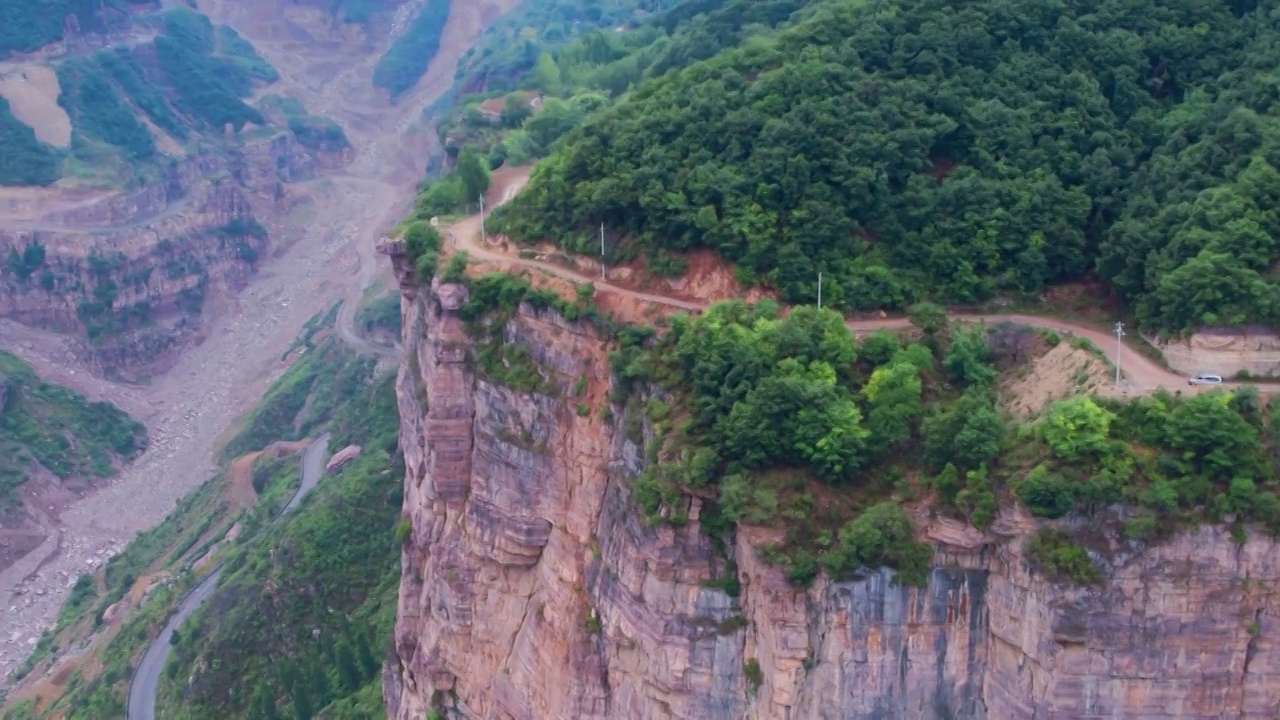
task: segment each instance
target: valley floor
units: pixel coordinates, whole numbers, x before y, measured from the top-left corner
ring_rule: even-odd
[[[94,399],[112,399],[150,428],[151,449],[105,489],[53,509],[56,526],[48,542],[0,574],[0,681],[24,659],[54,617],[74,579],[122,549],[135,534],[160,522],[180,498],[214,473],[213,450],[235,420],[255,404],[270,381],[286,367],[279,359],[310,317],[339,299],[354,304],[380,273],[373,243],[405,214],[435,136],[421,125],[423,109],[450,87],[458,58],[493,17],[512,6],[511,0],[454,4],[440,52],[417,87],[393,106],[370,83],[372,68],[387,38],[347,42],[319,23],[309,24],[292,3],[201,0],[200,11],[239,28],[282,73],[273,91],[296,95],[315,111],[341,121],[357,155],[342,172],[316,182],[316,214],[306,220],[305,236],[263,267],[245,291],[222,307],[213,307],[207,340],[184,355],[173,369],[144,388],[109,384],[77,368],[61,338],[8,323],[0,326],[0,344],[29,362],[49,380],[67,384]]]

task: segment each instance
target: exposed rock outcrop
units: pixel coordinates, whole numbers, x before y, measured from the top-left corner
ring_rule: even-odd
[[[693,498],[684,527],[645,526],[632,506],[627,482],[645,466],[644,438],[600,417],[610,381],[605,350],[589,329],[526,306],[505,327],[505,340],[528,346],[554,394],[520,394],[480,377],[467,360],[470,337],[457,312],[467,298],[461,284],[418,288],[398,246],[388,242],[405,293],[403,335],[406,356],[397,381],[406,477],[404,511],[413,528],[403,547],[403,575],[393,653],[384,670],[384,691],[392,720],[418,720],[437,707],[451,718],[539,720],[582,719],[968,720],[1274,718],[1280,708],[1280,595],[1280,545],[1258,536],[1238,546],[1224,529],[1209,526],[1146,549],[1113,539],[1106,584],[1092,589],[1051,583],[1032,570],[1022,551],[1030,519],[1006,512],[987,534],[945,519],[921,524],[936,548],[935,565],[924,589],[895,586],[887,569],[855,581],[794,588],[754,550],[771,539],[765,530],[744,528],[727,551],[736,561],[741,591],[733,598],[716,583],[727,565],[700,528],[701,501]],[[573,398],[567,390],[582,375],[589,380],[585,396]],[[578,402],[592,410],[584,416],[571,408]]]
[[[1255,377],[1274,377],[1280,374],[1280,338],[1274,330],[1263,328],[1211,328],[1201,330],[1186,337],[1166,342],[1152,341],[1159,347],[1170,367],[1178,371],[1191,375],[1201,372],[1216,373],[1230,378],[1243,371]]]
[[[134,189],[74,202],[62,196],[56,204],[36,193],[22,201],[12,199],[4,210],[30,219],[0,228],[0,317],[81,336],[86,359],[109,373],[130,377],[151,375],[168,368],[178,352],[201,337],[201,311],[207,299],[243,286],[261,257],[272,249],[271,221],[289,212],[302,198],[288,184],[312,177],[320,170],[342,164],[342,155],[318,154],[299,145],[289,133],[279,133],[221,154],[206,154],[175,162],[159,177]]]
[[[336,453],[331,457],[326,465],[326,472],[331,473],[350,462],[359,456],[362,450],[361,446],[355,445],[349,445]]]

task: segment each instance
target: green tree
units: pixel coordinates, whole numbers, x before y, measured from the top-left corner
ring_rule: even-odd
[[[940,469],[953,462],[960,468],[972,469],[994,460],[998,454],[1004,433],[1004,423],[991,398],[981,391],[969,390],[950,409],[937,411],[923,423],[922,430],[925,441],[925,459],[933,469]]]
[[[505,98],[499,121],[504,127],[513,129],[521,126],[531,115],[531,110],[528,100],[518,94],[511,94]]]
[[[882,452],[911,438],[916,424],[923,415],[922,384],[917,367],[906,362],[898,362],[874,370],[863,391],[868,407],[867,425],[873,445]]]
[[[342,688],[347,694],[355,693],[363,683],[363,677],[357,665],[355,654],[344,640],[335,645],[335,660],[339,681]]]
[[[381,668],[381,664],[375,657],[371,649],[368,637],[366,632],[356,631],[356,650],[358,659],[363,672],[363,676],[367,678],[376,676],[377,672]]]
[[[549,53],[542,53],[537,59],[534,69],[534,77],[538,88],[545,94],[554,95],[559,93],[561,85],[561,70]]]
[[[476,202],[488,189],[490,185],[489,173],[479,155],[472,148],[466,148],[461,154],[458,160],[456,172],[462,183],[465,195],[465,202],[470,203]]]
[[[994,381],[996,372],[991,360],[985,325],[980,324],[956,329],[952,332],[951,343],[942,361],[944,366],[955,380],[964,382],[970,385],[986,385]]]
[[[901,338],[894,332],[887,330],[876,330],[862,340],[861,349],[861,358],[875,366],[886,364],[902,347]]]
[[[579,124],[585,118],[585,113],[573,104],[554,98],[545,101],[540,111],[524,123],[524,131],[532,146],[532,151],[538,158],[548,153],[555,142]]]
[[[947,326],[947,317],[945,308],[931,302],[922,302],[914,305],[910,308],[909,315],[910,322],[924,333],[927,338],[932,338]]]
[[[250,705],[251,711],[250,716],[251,720],[280,720],[279,712],[276,707],[275,701],[269,692],[264,682],[259,682],[255,688]]]
[[[1035,467],[1016,487],[1021,500],[1034,515],[1047,518],[1059,518],[1071,510],[1075,503],[1078,492],[1078,488],[1061,476],[1050,472],[1046,466],[1042,464]]]
[[[311,720],[315,714],[315,706],[312,700],[310,689],[307,682],[301,679],[297,679],[294,683],[291,689],[291,696],[296,720]]]
[[[917,584],[922,583],[932,554],[928,547],[917,542],[914,525],[901,507],[891,502],[884,502],[872,506],[839,530],[837,544],[820,559],[823,566],[833,577],[843,578],[860,568],[874,569],[886,565],[898,568],[907,581]]]
[[[1257,429],[1244,420],[1231,406],[1233,395],[1223,392],[1214,392],[1193,397],[1180,404],[1170,413],[1166,427],[1166,442],[1171,447],[1182,452],[1183,459],[1210,477],[1225,481],[1235,476],[1256,477],[1262,446]]]
[[[1113,413],[1099,406],[1088,396],[1077,396],[1053,403],[1048,415],[1039,425],[1040,435],[1056,455],[1069,461],[1091,456],[1098,456],[1105,452],[1109,438],[1111,424],[1115,417]]]
[[[428,281],[435,274],[441,242],[440,234],[431,224],[425,221],[419,220],[409,224],[404,231],[405,253],[413,261],[420,279]]]

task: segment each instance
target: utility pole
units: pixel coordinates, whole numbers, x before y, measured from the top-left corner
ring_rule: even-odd
[[[482,244],[487,244],[487,239],[485,225],[484,202],[483,193],[479,197],[482,238]]]
[[[605,259],[605,227],[602,221],[600,229],[601,251],[601,277],[602,279],[606,277]]]
[[[1123,330],[1123,322],[1117,322],[1115,326],[1115,332],[1117,339],[1116,372],[1116,385],[1119,386],[1121,382],[1121,365],[1122,339],[1125,334]]]
[[[820,310],[822,306],[822,272],[818,272],[818,277],[817,307]]]

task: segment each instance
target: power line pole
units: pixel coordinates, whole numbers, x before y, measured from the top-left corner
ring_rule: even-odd
[[[602,221],[600,228],[601,252],[601,277],[602,279],[606,277],[605,257],[605,227]]]
[[[483,193],[479,197],[482,238],[482,244],[487,244],[487,239],[485,225],[484,202]]]
[[[818,272],[818,282],[817,305],[818,309],[820,310],[822,306],[822,272]]]
[[[1115,326],[1115,332],[1117,339],[1116,370],[1116,385],[1119,386],[1121,382],[1121,365],[1122,339],[1125,334],[1123,330],[1123,322],[1117,322]]]

